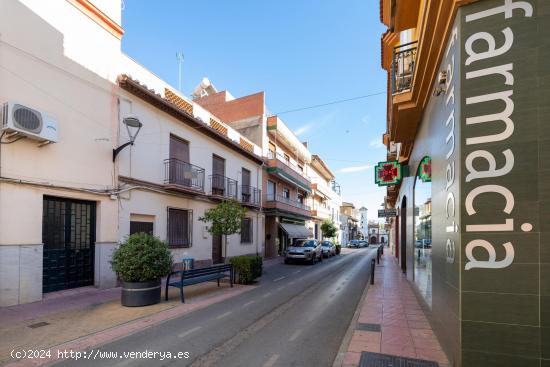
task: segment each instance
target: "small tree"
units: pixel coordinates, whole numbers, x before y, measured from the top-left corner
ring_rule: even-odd
[[[331,220],[325,220],[321,225],[321,229],[324,237],[325,236],[328,238],[333,238],[336,236],[338,229]]]
[[[224,236],[225,256],[227,258],[227,236],[237,233],[240,233],[242,221],[246,213],[246,209],[234,199],[231,199],[220,202],[217,206],[206,211],[203,217],[199,217],[199,220],[206,223],[211,223],[207,229],[212,235],[219,235]]]

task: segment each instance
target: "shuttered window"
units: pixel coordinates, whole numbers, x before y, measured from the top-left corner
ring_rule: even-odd
[[[169,208],[168,211],[168,233],[167,237],[169,246],[173,248],[177,248],[184,247],[184,248],[191,247],[192,243],[192,211],[179,209]]]
[[[241,243],[251,243],[252,241],[252,219],[250,218],[243,218],[241,225]]]

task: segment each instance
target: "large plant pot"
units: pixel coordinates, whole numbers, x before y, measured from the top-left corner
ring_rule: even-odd
[[[152,305],[160,302],[161,294],[161,279],[144,282],[122,282],[122,287],[121,302],[123,306],[134,307]]]

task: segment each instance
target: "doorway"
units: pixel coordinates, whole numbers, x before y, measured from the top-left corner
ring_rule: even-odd
[[[212,260],[213,264],[218,264],[223,263],[222,248],[222,236],[220,235],[212,235]]]
[[[170,183],[178,184],[189,187],[191,186],[192,176],[191,167],[189,163],[190,158],[189,155],[189,144],[188,142],[173,135],[170,135],[169,152],[170,163],[169,168],[169,177]]]
[[[44,293],[85,286],[94,285],[94,255],[96,224],[96,202],[86,201],[44,196],[43,201],[43,218],[42,231],[43,253],[43,289]]]
[[[212,162],[213,162],[212,169],[212,178],[211,186],[213,195],[225,196],[225,159],[222,158],[216,155],[213,155]]]
[[[406,237],[407,227],[407,201],[406,197],[403,197],[400,210],[400,252],[401,268],[404,274],[407,269],[406,262],[406,245],[407,241]]]

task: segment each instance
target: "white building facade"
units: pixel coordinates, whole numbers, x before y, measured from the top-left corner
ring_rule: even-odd
[[[120,1],[48,1],[15,0],[0,2],[0,102],[10,102],[4,110],[4,122],[11,119],[19,121],[18,133],[13,129],[2,129],[0,150],[0,307],[42,300],[44,293],[83,286],[112,287],[118,282],[108,262],[118,242],[133,231],[148,231],[170,242],[177,262],[180,257],[192,257],[200,264],[209,264],[224,257],[261,252],[264,238],[259,187],[262,179],[260,148],[185,98],[164,82],[121,52],[120,43],[122,35]],[[239,200],[248,208],[244,234],[231,236],[226,254],[207,232],[198,218],[221,200],[229,196]],[[113,150],[129,141],[124,119],[136,117],[143,125],[133,145],[127,147],[113,160]],[[55,130],[55,143],[38,137],[45,125]]]

